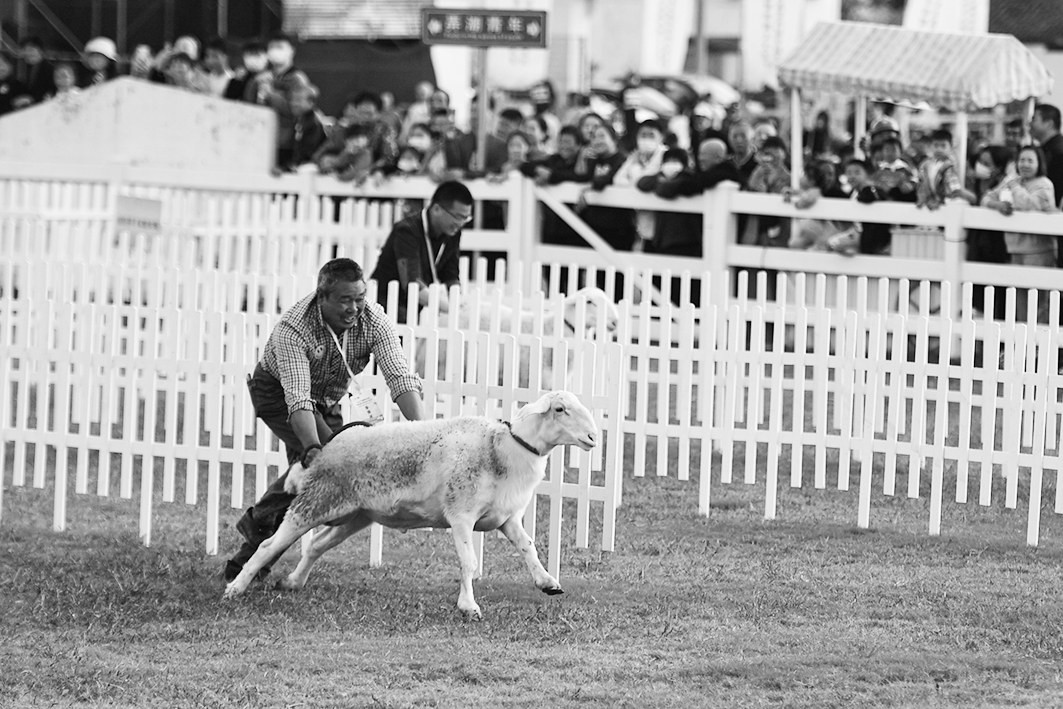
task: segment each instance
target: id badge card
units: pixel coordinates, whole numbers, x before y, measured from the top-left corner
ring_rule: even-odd
[[[383,412],[377,400],[370,391],[361,387],[355,378],[352,377],[344,404],[344,423],[361,422],[375,424],[384,420]]]

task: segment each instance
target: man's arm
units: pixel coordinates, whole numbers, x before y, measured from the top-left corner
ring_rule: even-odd
[[[397,397],[395,401],[404,417],[409,421],[422,420],[425,418],[421,396],[419,392],[415,391],[407,391]]]
[[[405,302],[406,294],[410,283],[414,282],[418,283],[423,291],[427,284],[424,275],[427,265],[422,263],[424,236],[420,229],[415,229],[407,222],[403,221],[396,224],[388,240],[394,255],[398,280],[400,284],[400,299]]]
[[[289,423],[293,431],[299,440],[301,445],[304,450],[311,445],[321,445],[322,439],[317,427],[317,420],[314,412],[306,409],[300,409],[291,413],[289,417]]]

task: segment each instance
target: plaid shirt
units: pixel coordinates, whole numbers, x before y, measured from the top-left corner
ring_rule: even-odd
[[[261,360],[261,367],[281,383],[289,414],[298,410],[313,410],[316,402],[330,406],[340,401],[347,392],[350,378],[331,333],[322,319],[316,294],[311,294],[298,302],[284,314],[267,341]],[[344,355],[352,372],[358,374],[364,370],[372,353],[394,399],[410,391],[421,392],[420,379],[411,372],[397,336],[382,308],[378,304],[369,302],[345,338],[339,336],[340,343],[345,345]]]

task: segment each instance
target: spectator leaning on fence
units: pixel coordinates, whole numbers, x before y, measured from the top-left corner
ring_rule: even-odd
[[[614,178],[614,184],[618,186],[636,186],[643,176],[657,174],[660,170],[666,148],[663,143],[663,131],[656,121],[648,120],[639,124],[636,138],[635,149],[622,164]],[[639,238],[636,242],[636,248],[640,249],[654,239],[655,231],[655,213],[650,210],[635,210],[636,230]]]
[[[360,266],[350,259],[341,258],[327,262],[320,270],[316,290],[287,311],[271,333],[248,385],[255,413],[284,444],[289,465],[299,460],[308,466],[322,446],[343,424],[340,403],[348,393],[354,376],[365,370],[371,354],[403,416],[410,421],[424,419],[420,380],[411,372],[390,320],[377,303],[366,303],[366,286]],[[227,582],[236,577],[261,543],[275,532],[294,496],[283,491],[286,475],[281,475],[235,525],[246,541],[225,565],[223,575]],[[269,565],[258,576],[268,574]]]
[[[1016,160],[1018,175],[1005,180],[997,187],[989,191],[982,199],[982,205],[1008,215],[1017,211],[1056,212],[1052,182],[1045,176],[1045,161],[1042,149],[1036,146],[1025,146],[1020,150]],[[1054,267],[1056,263],[1056,237],[1049,235],[1007,232],[1004,236],[1010,263],[1031,266]],[[1048,323],[1048,292],[1038,291],[1037,322]],[[1017,318],[1024,319],[1027,313],[1027,290],[1019,288],[1016,293]]]
[[[256,103],[258,86],[268,69],[267,49],[265,45],[257,41],[251,41],[244,44],[241,51],[242,65],[235,73],[228,83],[223,93],[224,98],[252,103]]]
[[[394,281],[399,283],[399,303],[396,318],[399,322],[407,322],[407,293],[409,284],[418,283],[418,310],[428,304],[428,284],[438,284],[448,289],[459,282],[459,259],[462,228],[472,221],[473,197],[465,185],[456,181],[447,181],[438,186],[426,208],[401,220],[394,225],[380,252],[376,267],[371,278],[377,282],[377,301],[386,306],[388,284]],[[446,291],[440,294],[441,309],[446,310],[448,303]]]
[[[937,129],[930,134],[930,153],[919,166],[919,179],[917,187],[917,206],[934,210],[943,204],[947,198],[962,198],[973,204],[976,200],[974,194],[964,188],[957,171],[953,155],[952,134],[946,129]]]

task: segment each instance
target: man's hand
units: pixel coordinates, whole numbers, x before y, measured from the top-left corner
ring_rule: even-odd
[[[301,463],[304,468],[308,468],[312,463],[313,461],[321,451],[321,445],[313,444],[305,449],[301,459]]]

